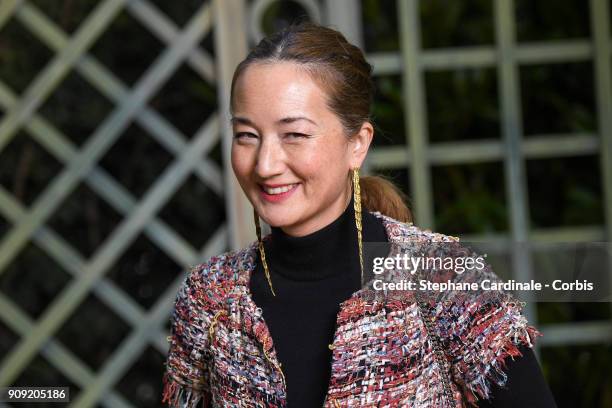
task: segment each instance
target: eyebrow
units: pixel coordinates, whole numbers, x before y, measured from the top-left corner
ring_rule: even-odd
[[[318,126],[316,122],[306,117],[302,116],[297,116],[293,117],[286,117],[281,119],[276,122],[276,124],[285,124],[292,123],[299,120],[305,120],[310,122]],[[255,124],[249,118],[236,116],[231,118],[230,121],[232,123],[239,123],[249,125],[255,127]]]

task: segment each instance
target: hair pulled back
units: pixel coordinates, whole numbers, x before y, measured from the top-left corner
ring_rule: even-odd
[[[241,74],[250,65],[256,63],[271,63],[285,61],[298,63],[326,91],[328,108],[338,116],[347,137],[352,137],[359,131],[363,123],[367,121],[371,122],[371,108],[374,96],[374,83],[372,77],[372,66],[367,62],[361,49],[347,41],[341,32],[309,21],[298,21],[264,38],[251,50],[247,56],[237,67],[232,78],[230,104],[233,111],[234,85]],[[412,222],[412,215],[406,203],[408,197],[390,180],[381,176],[360,176],[360,187],[363,207],[371,211],[376,211],[403,222]]]

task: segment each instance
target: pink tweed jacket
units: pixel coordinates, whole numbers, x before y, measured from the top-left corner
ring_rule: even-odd
[[[492,384],[504,385],[507,379],[504,371],[506,358],[520,356],[519,345],[524,344],[530,347],[541,333],[529,324],[522,313],[521,303],[505,292],[465,301],[450,293],[440,301],[431,303],[408,297],[389,296],[382,298],[365,286],[340,305],[332,348],[331,378],[323,407],[416,407],[421,408],[466,407],[480,399],[489,399]],[[249,280],[257,261],[257,241],[245,248],[221,254],[193,267],[179,290],[172,318],[170,344],[163,381],[163,402],[172,407],[286,407],[285,379],[267,326],[249,291]],[[444,242],[437,251],[460,253],[465,252],[458,238],[421,229],[409,223],[403,223],[377,212],[371,212],[382,220],[390,242],[416,248]],[[459,279],[473,282],[484,278],[500,281],[488,266],[476,275],[465,273]]]

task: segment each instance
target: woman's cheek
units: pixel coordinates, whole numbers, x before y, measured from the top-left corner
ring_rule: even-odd
[[[248,168],[247,163],[242,160],[238,159],[232,159],[232,167],[237,180],[244,192],[248,195],[250,195],[249,190],[253,189],[252,188],[250,178],[251,172]]]
[[[234,144],[231,151],[231,162],[235,173],[239,174],[243,177],[248,173],[250,173],[249,164],[251,161],[250,155],[252,154],[247,147]]]

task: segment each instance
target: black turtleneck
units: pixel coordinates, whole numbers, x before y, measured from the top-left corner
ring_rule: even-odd
[[[353,198],[345,210],[336,220],[317,231],[303,237],[294,237],[286,234],[281,228],[271,227],[271,239],[265,242],[266,257],[276,297],[272,295],[259,256],[249,284],[254,302],[261,308],[264,319],[269,329],[287,383],[287,408],[317,408],[322,406],[329,385],[332,353],[328,346],[333,340],[336,318],[339,311],[339,304],[360,289],[360,269],[357,235]],[[493,387],[491,401],[479,401],[479,407],[498,408],[515,406],[556,407],[533,352],[528,347],[520,347],[525,357],[508,362],[508,384],[506,388]],[[364,242],[389,242],[382,220],[364,209],[362,221]]]
[[[352,198],[344,212],[334,221],[321,229],[305,236],[295,237],[288,235],[279,227],[271,227],[271,239],[265,243],[266,257],[276,298],[271,293],[260,259],[250,281],[250,287],[255,303],[262,308],[262,313],[271,334],[286,381],[288,408],[321,407],[329,385],[332,353],[328,346],[332,342],[340,303],[350,297],[361,285],[357,232],[355,221],[354,202]],[[388,238],[381,220],[364,209],[362,213],[362,241],[367,242],[387,242]]]

